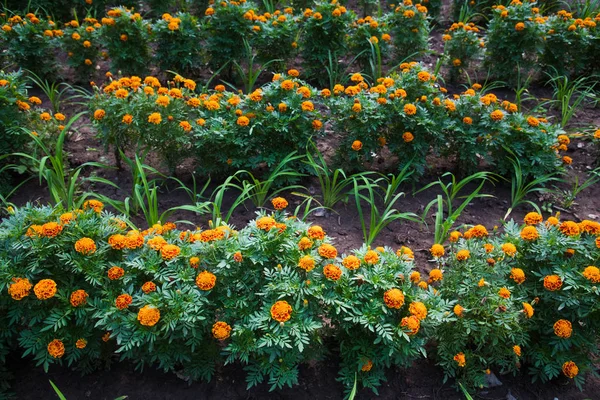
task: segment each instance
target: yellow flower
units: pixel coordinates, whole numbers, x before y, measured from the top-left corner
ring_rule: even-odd
[[[383,297],[384,302],[388,308],[398,309],[402,307],[404,303],[405,299],[403,292],[397,288],[393,288],[386,291]]]
[[[435,244],[431,247],[430,252],[432,255],[432,256],[437,258],[442,257],[445,253],[444,247],[442,245],[438,244]]]
[[[563,319],[558,320],[554,323],[553,328],[555,335],[563,339],[570,338],[572,334],[572,325],[570,321]]]
[[[216,281],[216,276],[210,272],[206,271],[203,271],[197,276],[195,281],[198,288],[204,291],[212,290],[211,289],[215,287]]]
[[[325,236],[325,233],[321,226],[315,225],[309,228],[307,232],[309,238],[314,239],[323,240]]]
[[[139,310],[137,318],[141,325],[150,327],[156,325],[160,318],[160,311],[155,307],[148,305],[146,305]]]
[[[521,355],[521,347],[518,345],[514,345],[513,347],[513,351],[519,358]]]
[[[495,121],[499,121],[503,119],[504,117],[504,113],[500,110],[496,110],[490,113],[490,115],[491,119]]]
[[[516,247],[511,243],[506,243],[502,245],[502,251],[507,255],[511,257],[515,255],[517,251]]]
[[[462,317],[464,312],[464,308],[458,304],[456,304],[453,308],[453,310],[454,314],[458,316],[458,317]]]
[[[533,316],[534,312],[534,310],[531,304],[523,302],[522,304],[523,306],[523,311],[524,313],[527,318],[531,318]]]
[[[275,320],[282,323],[288,321],[291,317],[292,312],[292,308],[286,301],[280,300],[273,304],[270,310],[271,317]]]
[[[34,292],[37,298],[41,300],[46,300],[51,298],[55,296],[57,290],[57,286],[54,280],[50,279],[41,279],[34,287]]]
[[[90,238],[85,237],[78,240],[77,241],[74,246],[75,250],[79,253],[84,255],[88,255],[93,254],[96,250],[96,245],[94,241]]]

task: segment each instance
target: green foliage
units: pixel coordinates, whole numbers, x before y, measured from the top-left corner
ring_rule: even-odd
[[[85,18],[81,25],[76,21],[72,21],[68,23],[61,38],[61,43],[63,50],[67,52],[67,62],[75,71],[79,80],[86,82],[93,76],[97,64],[100,51],[99,28],[100,26],[97,20],[93,18]]]
[[[430,29],[429,20],[427,14],[427,8],[420,4],[413,5],[411,4],[407,5],[403,3],[398,5],[393,12],[387,15],[390,32],[394,46],[394,53],[395,59],[399,62],[404,61],[408,58],[413,58],[415,54],[423,52],[428,49],[428,40]]]
[[[156,21],[152,26],[153,35],[152,40],[157,46],[154,56],[158,64],[163,71],[175,71],[179,73],[188,73],[193,70],[197,70],[201,63],[201,55],[199,43],[203,38],[198,22],[197,18],[188,13],[179,12],[173,16],[169,14],[164,14],[161,19]]]
[[[480,29],[471,22],[460,22],[452,24],[443,36],[444,44],[444,60],[450,71],[450,81],[456,81],[463,71],[468,69],[472,61],[476,59],[479,55],[483,46],[483,42],[478,35]]]
[[[123,7],[108,10],[108,16],[102,19],[102,28],[100,32],[100,38],[103,44],[108,50],[111,62],[111,68],[125,75],[140,75],[147,71],[151,57],[149,44],[150,40],[151,27],[148,21],[144,20],[139,13],[134,13]]]
[[[363,71],[371,71],[371,76],[374,83],[382,74],[381,69],[383,60],[389,57],[391,50],[390,42],[392,37],[389,35],[387,25],[376,19],[369,16],[357,20],[352,23],[348,39],[348,48],[350,53],[355,57]]]
[[[259,29],[253,28],[250,38],[250,42],[257,55],[257,59],[259,63],[264,64],[272,60],[280,60],[275,64],[279,70],[284,69],[296,53],[298,45],[297,41],[299,33],[299,21],[297,16],[293,15],[293,8],[285,8],[283,12],[276,10],[274,12],[266,13],[256,19],[254,27]]]

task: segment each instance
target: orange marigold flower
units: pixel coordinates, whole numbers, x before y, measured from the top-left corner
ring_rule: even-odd
[[[458,317],[462,317],[464,312],[464,308],[458,304],[456,304],[453,308],[453,310],[454,314],[458,316]]]
[[[412,283],[419,283],[421,279],[421,274],[417,271],[412,271],[409,278]]]
[[[354,142],[353,140],[352,147],[351,145],[352,150],[357,151],[361,150],[363,145],[361,141],[357,140],[355,140]]]
[[[204,291],[206,291],[210,290],[214,287],[216,283],[216,279],[217,279],[215,275],[208,271],[203,271],[197,276],[195,281],[198,288]]]
[[[72,212],[66,212],[68,213],[63,213],[59,218],[61,222],[62,225],[67,225],[71,222],[76,218],[75,214]]]
[[[123,277],[124,275],[124,269],[120,267],[114,266],[108,270],[107,275],[110,280],[117,280]]]
[[[121,294],[116,298],[115,303],[116,307],[120,310],[124,310],[122,309],[128,308],[132,301],[132,297],[128,294]]]
[[[465,239],[478,238],[483,238],[488,236],[488,232],[484,225],[476,225],[466,231],[464,235]]]
[[[457,361],[458,366],[462,368],[466,366],[466,358],[463,352],[459,352],[461,353],[456,354],[453,359],[456,363]]]
[[[313,239],[322,240],[325,238],[325,232],[321,226],[315,225],[309,228],[307,232],[309,238]]]
[[[155,307],[148,305],[146,305],[139,310],[137,318],[141,325],[148,326],[154,326],[159,321],[160,317],[160,311]]]
[[[161,236],[155,236],[147,241],[147,245],[151,248],[156,251],[160,251],[167,243],[165,239]]]
[[[335,281],[339,280],[341,277],[342,273],[341,269],[337,266],[333,264],[328,264],[324,266],[323,270],[323,274],[327,279]]]
[[[454,243],[458,242],[459,238],[462,236],[461,232],[458,231],[454,231],[450,233],[449,240],[450,242]]]
[[[490,115],[491,119],[495,121],[499,121],[503,119],[504,117],[504,113],[500,110],[496,110],[490,113]]]
[[[417,316],[413,315],[407,317],[403,317],[401,321],[400,326],[408,330],[407,335],[411,336],[417,334],[420,328],[420,320]]]
[[[318,252],[320,256],[326,258],[331,259],[336,258],[338,253],[336,248],[330,244],[325,243],[318,247]]]
[[[288,203],[286,199],[282,197],[277,197],[273,199],[272,198],[271,202],[273,206],[276,210],[281,210],[285,209],[288,205]]]
[[[464,261],[470,258],[470,254],[469,250],[463,249],[461,250],[459,250],[456,254],[456,259],[459,261]]]
[[[148,122],[156,125],[160,124],[162,120],[160,113],[156,113],[151,113],[148,118]]]
[[[561,289],[563,283],[561,277],[557,275],[549,275],[544,277],[544,288],[550,291],[556,291],[560,289]]]
[[[108,244],[110,245],[112,249],[117,250],[121,250],[126,247],[126,238],[124,235],[120,234],[114,234],[116,235],[111,235],[108,240]]]
[[[431,252],[432,256],[437,258],[442,257],[445,253],[444,247],[442,245],[438,244],[434,244],[430,249],[430,254]]]
[[[237,125],[242,126],[248,126],[250,121],[248,117],[244,116],[240,116],[239,118],[238,116],[237,122],[236,120]]]
[[[523,302],[522,304],[523,306],[523,312],[527,318],[531,318],[533,316],[534,312],[534,310],[530,303]]]
[[[243,260],[242,252],[238,251],[234,253],[233,258],[235,262],[241,263]]]
[[[595,266],[589,266],[584,269],[583,274],[584,278],[585,278],[593,283],[600,283],[600,269]]]
[[[181,250],[177,245],[169,244],[167,244],[161,248],[161,255],[163,259],[167,261],[171,260],[176,257],[180,254]]]
[[[421,320],[425,319],[427,317],[428,311],[424,303],[420,302],[412,302],[409,306],[409,313],[414,316]]]
[[[568,361],[563,364],[562,369],[563,374],[569,378],[573,379],[574,377],[578,375],[579,371],[578,367],[575,363],[571,361]]]
[[[542,216],[538,213],[536,212],[529,212],[524,218],[524,220],[525,224],[530,225],[536,225],[542,222],[543,220]]]
[[[563,319],[558,320],[554,323],[553,328],[555,335],[563,339],[570,338],[572,334],[572,325],[570,321]]]
[[[505,287],[503,287],[499,290],[498,295],[501,297],[505,299],[506,299],[510,298],[511,294],[511,292]]]
[[[586,220],[582,220],[578,225],[579,228],[581,233],[587,233],[591,235],[596,235],[596,236],[600,235],[600,223],[599,223],[595,221]]]
[[[537,230],[534,226],[527,226],[522,229],[520,235],[523,240],[531,241],[535,241],[539,238],[539,234]]]
[[[41,279],[34,287],[34,292],[37,298],[41,300],[46,300],[51,298],[55,296],[57,290],[57,286],[54,280],[50,279]]]
[[[404,106],[404,113],[408,115],[415,115],[417,111],[417,109],[415,105],[409,103]]]
[[[83,207],[84,210],[90,210],[90,209],[96,212],[96,213],[100,213],[103,209],[104,208],[104,204],[100,201],[91,199],[93,200],[88,200],[84,202]]]
[[[299,259],[298,266],[308,272],[315,268],[315,262],[313,258],[308,255],[306,255]]]
[[[221,321],[217,321],[212,327],[212,334],[214,338],[220,341],[226,340],[226,339],[230,337],[230,334],[232,329],[230,325],[225,322]]]
[[[429,283],[430,283],[443,280],[443,272],[439,269],[432,269],[429,273],[429,280],[428,278]]]
[[[404,303],[405,299],[403,292],[397,288],[393,288],[386,291],[383,297],[384,302],[388,308],[393,308],[398,309],[402,307]]]
[[[85,305],[87,302],[88,295],[85,290],[80,289],[71,293],[70,300],[70,302],[73,307],[77,307],[83,305]]]
[[[276,222],[274,218],[266,216],[263,216],[256,220],[256,226],[260,229],[266,231],[268,231],[276,225]]]
[[[102,110],[98,110],[94,111],[94,119],[98,121],[100,121],[106,115],[106,111]]]
[[[80,349],[84,349],[87,345],[87,341],[85,339],[81,338],[76,341],[76,348]]]
[[[376,251],[370,250],[368,251],[367,251],[364,257],[364,259],[365,263],[370,264],[376,264],[379,260],[379,256]]]
[[[54,358],[62,358],[65,352],[65,347],[62,341],[58,339],[53,339],[47,346],[47,350],[50,356]]]
[[[270,310],[271,317],[275,320],[282,323],[288,321],[291,317],[292,312],[292,308],[285,300],[280,300],[273,304]]]
[[[357,257],[353,255],[349,255],[342,260],[342,265],[346,268],[350,270],[355,270],[359,268],[360,266],[360,259]]]
[[[142,291],[147,294],[152,292],[156,291],[156,284],[155,284],[151,281],[147,281],[149,282],[145,282],[142,286]]]
[[[518,345],[514,345],[513,347],[513,351],[519,358],[521,355],[521,347]]]
[[[520,284],[524,282],[526,278],[523,270],[519,268],[512,268],[511,271],[510,278],[518,284]]]
[[[572,158],[568,156],[564,156],[562,159],[562,162],[567,165],[571,165],[573,163],[573,159]]]
[[[515,246],[511,243],[504,243],[501,248],[504,253],[509,256],[512,257],[516,254],[517,250]]]
[[[409,143],[413,141],[414,139],[414,135],[410,132],[404,132],[402,136],[403,140],[405,143]]]
[[[62,232],[63,228],[63,226],[55,222],[50,222],[43,224],[41,230],[41,235],[45,237],[55,237]]]
[[[27,297],[30,293],[32,286],[31,282],[26,278],[12,278],[13,283],[9,284],[8,291],[9,295],[15,300],[19,301],[25,297]]]
[[[298,248],[303,251],[311,248],[313,244],[313,242],[307,237],[302,237],[298,244]]]
[[[200,263],[200,258],[198,257],[192,257],[189,259],[189,263],[190,267],[194,268],[195,269],[199,267]]]
[[[395,252],[398,257],[402,257],[408,260],[413,260],[414,258],[414,252],[409,248],[405,246],[403,246]]]

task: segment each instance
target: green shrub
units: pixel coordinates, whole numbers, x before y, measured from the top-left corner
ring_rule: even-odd
[[[393,12],[387,15],[387,20],[392,38],[392,42],[394,46],[394,56],[397,61],[403,61],[407,59],[413,59],[420,53],[428,49],[428,42],[430,27],[427,8],[419,4],[415,5],[409,0],[395,8]]]
[[[459,23],[453,23],[449,29],[445,33],[442,38],[444,42],[444,60],[450,71],[450,81],[456,81],[460,76],[463,70],[467,70],[470,64],[479,54],[484,43],[478,36],[479,28],[472,23],[465,24],[461,22]]]
[[[371,63],[378,61],[373,59],[373,51],[377,49],[373,46],[377,45],[379,49],[381,59],[383,60],[389,57],[391,49],[390,43],[391,37],[388,32],[387,25],[369,16],[359,19],[352,23],[348,40],[348,45],[351,55],[355,57],[361,68],[366,73],[371,71]]]
[[[153,40],[157,46],[155,54],[155,58],[162,71],[175,71],[181,73],[188,73],[193,70],[198,68],[201,63],[201,55],[199,43],[202,39],[202,33],[199,28],[197,18],[187,13],[179,13],[172,17],[170,14],[164,14],[161,19],[155,22],[152,29],[153,33]]]
[[[254,28],[250,39],[251,47],[256,51],[258,60],[262,64],[275,59],[282,60],[276,64],[280,69],[284,69],[295,53],[298,45],[296,41],[299,34],[299,23],[298,18],[294,16],[292,8],[286,8],[283,13],[278,10],[272,14],[266,13],[258,17],[255,22],[258,29]]]
[[[96,67],[98,59],[100,46],[97,29],[102,27],[95,18],[85,18],[81,26],[77,21],[72,21],[66,24],[64,34],[62,38],[62,45],[68,56],[68,63],[75,71],[79,79],[83,81],[91,78]]]

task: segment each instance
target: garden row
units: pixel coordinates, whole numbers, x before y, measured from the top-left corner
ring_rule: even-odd
[[[60,47],[68,54],[68,62],[84,81],[91,78],[100,58],[110,58],[112,70],[128,75],[139,75],[147,73],[152,60],[162,70],[190,74],[206,62],[231,80],[234,65],[242,75],[254,73],[254,63],[284,67],[300,54],[305,75],[312,81],[331,88],[344,76],[344,63],[356,63],[373,81],[382,76],[383,63],[388,59],[395,63],[427,53],[431,22],[426,5],[407,0],[377,18],[369,16],[360,18],[337,2],[320,2],[296,15],[291,7],[262,13],[254,3],[246,1],[225,1],[210,5],[200,19],[189,13],[166,14],[154,21],[145,19],[138,13],[123,7],[111,9],[106,17],[70,21],[59,27],[57,23],[30,13],[24,16],[4,14],[0,36],[0,45],[8,50],[7,55],[16,65],[46,77],[54,76],[57,66],[53,49]],[[507,6],[495,5],[485,35],[470,19],[468,12],[444,34],[445,49],[442,59],[450,68],[450,77],[455,78],[473,62],[485,54],[484,65],[496,77],[514,84],[518,72],[522,78],[531,73],[533,66],[542,65],[549,70],[554,69],[563,74],[571,73],[580,74],[597,72],[600,50],[600,31],[595,27],[600,19],[600,11],[591,7],[576,15],[563,10],[554,15],[542,15],[535,3],[515,0]]]
[[[298,365],[321,360],[334,344],[340,348],[339,378],[349,391],[355,381],[374,390],[385,378],[385,370],[392,366],[409,367],[414,360],[427,355],[425,346],[432,343],[433,357],[446,374],[472,389],[486,384],[487,373],[514,373],[526,367],[534,380],[548,381],[563,374],[581,387],[587,373],[593,374],[593,359],[599,338],[600,224],[586,220],[579,223],[528,213],[522,227],[512,221],[490,234],[482,224],[451,233],[448,245],[435,244],[430,251],[435,264],[426,277],[415,271],[411,248],[364,247],[340,255],[321,227],[311,226],[285,212],[287,200],[275,197],[272,212],[263,211],[239,232],[225,225],[202,230],[179,230],[173,223],[157,224],[141,232],[103,209],[103,204],[95,200],[85,202],[82,210],[62,211],[57,208],[27,206],[9,210],[11,215],[0,223],[0,305],[3,330],[0,355],[17,347],[47,369],[56,362],[87,373],[116,354],[139,365],[151,365],[195,379],[211,379],[218,364],[238,362],[246,365],[248,388],[267,380],[272,389],[298,384]]]
[[[511,175],[515,156],[521,161],[524,176],[539,176],[555,172],[573,161],[570,157],[561,155],[571,142],[561,128],[543,117],[521,114],[518,104],[498,100],[496,96],[477,83],[460,95],[449,96],[436,82],[436,77],[421,65],[413,62],[401,64],[402,71],[370,85],[360,73],[353,74],[349,85],[318,91],[302,80],[296,70],[274,75],[272,81],[246,94],[227,91],[225,85],[217,85],[212,89],[197,86],[195,82],[178,75],[164,87],[155,77],[127,77],[111,79],[105,87],[94,86],[94,93],[85,101],[100,138],[106,147],[113,146],[118,160],[120,151],[135,149],[139,152],[154,151],[173,173],[183,159],[193,157],[204,173],[228,173],[240,169],[255,169],[260,166],[272,169],[293,151],[307,148],[312,138],[323,135],[330,130],[339,135],[337,160],[347,171],[360,170],[384,150],[397,158],[396,164],[400,169],[410,163],[419,176],[427,166],[426,156],[431,153],[457,159],[462,172],[469,173],[482,166],[505,175]],[[2,74],[0,78],[0,93],[7,100],[3,118],[13,139],[6,142],[5,154],[28,146],[37,147],[27,132],[31,129],[41,142],[53,143],[66,123],[64,114],[39,109],[39,98],[28,97],[19,74]],[[19,125],[28,129],[10,129]]]

